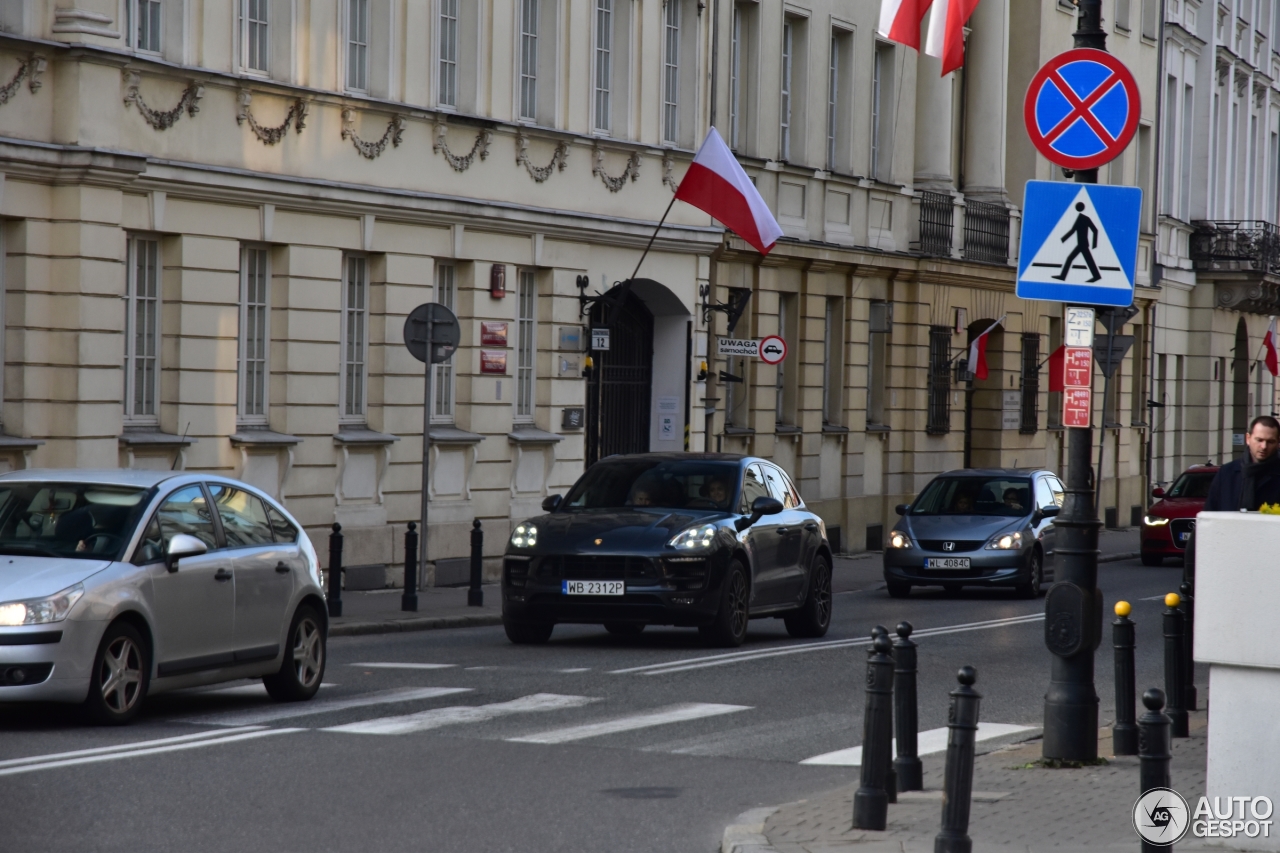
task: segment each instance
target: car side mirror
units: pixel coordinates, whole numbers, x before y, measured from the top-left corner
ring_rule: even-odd
[[[1164,498],[1166,494],[1164,488],[1157,486],[1152,489],[1151,493],[1152,497],[1159,499]]]
[[[554,494],[545,498],[542,503],[542,509],[547,512],[554,512],[558,509],[562,502],[562,496],[558,494]]]
[[[1061,508],[1055,505],[1050,507],[1045,507],[1038,510],[1039,515],[1043,518],[1052,518],[1057,516],[1061,513]]]
[[[905,516],[910,510],[910,504],[900,504],[895,507],[896,514],[900,516]]]
[[[775,498],[766,496],[756,497],[752,504],[750,516],[738,518],[735,522],[735,528],[740,532],[757,523],[763,516],[777,514],[783,511],[783,504]]]
[[[208,550],[207,545],[201,540],[188,534],[178,533],[169,539],[166,557],[166,566],[170,572],[176,572],[178,568],[178,562],[184,558],[205,554]]]

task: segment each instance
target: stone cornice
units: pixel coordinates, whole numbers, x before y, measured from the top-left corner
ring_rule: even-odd
[[[112,188],[120,188],[133,184],[147,168],[147,157],[126,152],[70,145],[57,145],[30,141],[0,138],[0,162],[4,162],[4,174],[11,178],[36,180],[58,185],[87,185]]]

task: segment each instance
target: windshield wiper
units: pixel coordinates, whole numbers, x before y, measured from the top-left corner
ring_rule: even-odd
[[[55,558],[62,558],[64,555],[58,553],[50,550],[34,546],[10,544],[0,544],[0,555],[31,556],[31,555]]]

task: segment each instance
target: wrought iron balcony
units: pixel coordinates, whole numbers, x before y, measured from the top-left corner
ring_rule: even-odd
[[[920,191],[920,238],[917,249],[923,256],[950,257],[953,233],[954,209],[953,199],[949,194],[926,191]]]
[[[1252,272],[1280,274],[1280,229],[1275,224],[1264,221],[1194,221],[1193,225],[1195,229],[1190,238],[1189,252],[1196,271]]]
[[[966,204],[963,257],[967,260],[1001,264],[1007,264],[1009,253],[1010,211],[1005,205],[970,200]]]

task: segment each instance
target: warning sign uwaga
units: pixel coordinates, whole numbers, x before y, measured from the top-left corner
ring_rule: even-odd
[[[718,355],[753,357],[759,357],[759,340],[718,338]]]

